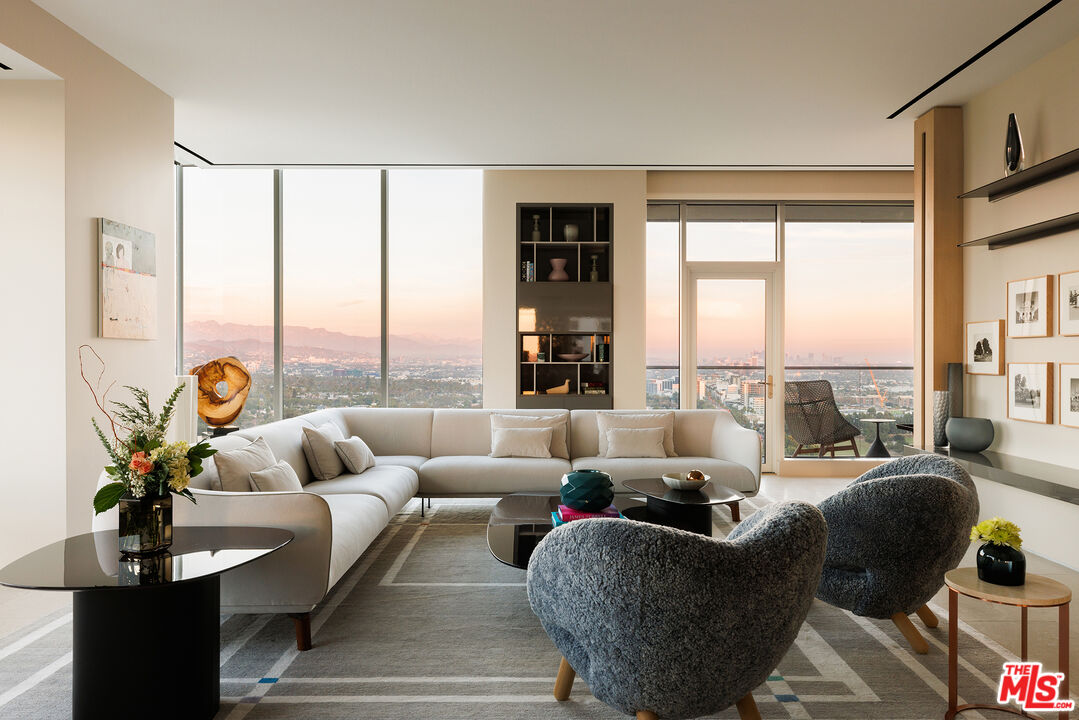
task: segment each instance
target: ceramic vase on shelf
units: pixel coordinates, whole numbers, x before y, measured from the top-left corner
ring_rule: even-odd
[[[933,442],[935,447],[945,447],[948,443],[946,432],[946,426],[950,413],[950,393],[947,391],[934,391],[933,414]]]
[[[597,265],[598,261],[598,255],[591,255],[592,264],[590,269],[589,278],[590,282],[599,282],[599,273]]]
[[[566,224],[564,227],[564,238],[566,242],[577,242],[579,235],[579,229],[577,224]]]
[[[119,501],[119,524],[118,529],[120,553],[124,556],[140,556],[163,552],[171,546],[173,533],[173,505],[171,492],[161,496],[147,494],[141,498],[136,498],[126,492]]]
[[[974,418],[952,417],[946,421],[945,430],[949,447],[954,450],[973,453],[979,453],[986,449],[992,444],[995,435],[993,423],[987,418]]]
[[[541,242],[540,217],[538,214],[532,216],[532,227],[531,236],[532,242]]]
[[[1025,584],[1025,556],[1021,551],[1008,545],[990,542],[986,542],[978,549],[977,558],[978,577],[982,581],[999,585],[1010,586],[1017,586]]]
[[[1005,153],[1005,172],[1006,176],[1016,173],[1024,169],[1025,154],[1023,149],[1021,135],[1018,126],[1015,114],[1011,113],[1008,118]]]
[[[565,269],[567,262],[567,258],[551,258],[550,262],[552,270],[547,279],[550,281],[569,281],[569,276]]]

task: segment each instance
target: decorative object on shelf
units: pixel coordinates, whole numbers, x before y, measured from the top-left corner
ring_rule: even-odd
[[[1060,363],[1060,398],[1059,421],[1062,426],[1079,428],[1079,363]]]
[[[527,261],[522,261],[522,269],[521,280],[527,282],[535,282],[535,265],[533,261],[529,260]]]
[[[1079,270],[1060,274],[1058,278],[1058,331],[1060,336],[1079,336]]]
[[[592,262],[589,275],[589,282],[599,282],[599,271],[597,266],[598,260],[598,254],[594,254],[590,256]]]
[[[984,543],[979,549],[977,555],[978,578],[984,582],[1008,586],[1017,586],[1025,584],[1025,557],[1021,551],[1021,529],[1013,523],[999,517],[995,517],[989,520],[985,520],[972,527],[970,537],[971,541],[980,541]]]
[[[560,493],[563,504],[573,509],[584,512],[598,512],[611,505],[614,497],[613,484],[610,475],[604,472],[593,469],[581,469],[562,475]]]
[[[588,357],[589,353],[560,353],[555,356],[561,360],[571,362],[575,362],[583,360]]]
[[[569,394],[570,386],[570,379],[566,379],[562,384],[549,388],[545,392],[545,394]]]
[[[599,382],[581,382],[581,392],[585,395],[607,395],[607,388],[605,383]]]
[[[1015,114],[1011,112],[1008,117],[1005,148],[1005,175],[1009,176],[1024,169],[1025,155],[1020,132]]]
[[[111,413],[105,406],[112,383],[102,391],[100,385],[105,369],[104,361],[91,346],[85,344],[79,348],[80,374],[90,390],[97,408],[108,421],[112,438],[107,437],[94,418],[92,424],[112,463],[104,469],[111,481],[98,490],[93,500],[95,514],[119,505],[119,550],[126,555],[139,555],[162,551],[172,544],[172,493],[183,495],[195,503],[195,499],[188,487],[191,478],[201,473],[203,460],[217,452],[203,441],[192,446],[185,442],[166,443],[165,438],[176,403],[185,385],[178,386],[170,395],[159,414],[153,413],[146,390],[125,385],[134,397],[134,405],[113,401]],[[86,376],[84,353],[87,349],[102,366],[93,384]]]
[[[992,320],[994,321],[972,322],[966,323],[966,350],[965,371],[969,374],[994,375],[1002,375],[1004,371],[1005,348],[1004,343],[1004,320]]]
[[[569,276],[565,269],[567,262],[567,258],[551,258],[549,262],[553,270],[549,274],[547,279],[550,281],[569,281]]]
[[[1053,420],[1053,394],[1052,390],[1053,380],[1053,372],[1052,363],[1009,363],[1006,388],[1007,396],[1008,417],[1012,419],[1047,424],[1051,424]]]
[[[577,224],[568,223],[564,227],[563,234],[566,242],[577,242],[579,237],[579,229]]]
[[[933,438],[934,446],[939,447],[943,447],[947,445],[947,439],[945,430],[947,421],[949,417],[950,405],[950,393],[947,391],[934,391],[933,414]]]
[[[1046,337],[1052,334],[1052,319],[1054,302],[1052,300],[1053,278],[1052,274],[1012,281],[1007,284],[1007,317],[1008,337]]]
[[[950,395],[949,418],[959,418],[963,417],[965,412],[964,401],[964,382],[963,363],[946,363],[947,381],[948,390]]]
[[[536,353],[535,362],[547,362],[547,353],[544,351],[540,351]]]
[[[531,238],[532,242],[541,242],[540,216],[537,214],[532,214],[532,223]]]
[[[666,473],[662,475],[662,479],[665,485],[671,489],[689,491],[694,491],[699,490],[710,481],[710,476],[698,470],[692,470],[687,473]]]
[[[99,336],[105,338],[152,340],[157,338],[158,294],[156,271],[156,243],[155,234],[103,218],[98,218],[99,272]]]
[[[596,362],[609,362],[609,354],[610,350],[609,348],[610,336],[604,335],[602,342],[596,344],[595,349],[594,358]]]
[[[242,411],[252,385],[251,375],[241,361],[235,357],[229,356],[210,361],[192,369],[190,373],[198,378],[198,414],[211,428],[224,426],[236,419]]]
[[[990,419],[982,418],[951,417],[947,421],[945,430],[949,447],[953,450],[974,453],[979,453],[986,449],[992,444],[995,434],[994,427]]]

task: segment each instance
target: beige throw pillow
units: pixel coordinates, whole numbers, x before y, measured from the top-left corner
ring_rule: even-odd
[[[666,454],[663,446],[664,434],[664,428],[612,428],[606,431],[607,441],[606,458],[665,458]]]
[[[677,457],[674,445],[674,412],[620,414],[616,413],[598,412],[597,419],[599,456],[607,456],[607,430],[614,428],[638,428],[661,427],[664,431],[663,445],[667,457]]]
[[[334,442],[334,448],[349,472],[354,474],[358,474],[375,465],[375,457],[367,444],[358,437],[354,436],[348,439]]]
[[[302,491],[303,489],[297,474],[290,464],[283,460],[268,468],[250,473],[250,482],[251,490],[255,492]]]
[[[249,492],[251,488],[250,477],[251,472],[263,470],[272,466],[276,463],[276,459],[264,439],[260,436],[246,446],[234,450],[220,451],[213,456],[218,470],[222,490],[233,492]]]
[[[547,428],[500,428],[492,431],[492,448],[491,457],[523,457],[546,458],[551,458],[550,447],[554,428]]]
[[[549,427],[553,429],[550,451],[550,456],[569,459],[568,441],[568,414],[546,417],[540,416],[491,414],[491,421],[492,431],[503,428],[542,428]]]
[[[327,422],[316,428],[302,427],[302,439],[303,449],[314,478],[318,480],[328,480],[338,476],[344,471],[345,467],[335,448],[334,443],[345,439],[340,429],[332,423]]]

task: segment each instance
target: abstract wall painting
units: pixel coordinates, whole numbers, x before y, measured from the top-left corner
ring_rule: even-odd
[[[152,340],[157,338],[158,297],[155,236],[151,233],[104,218],[98,218],[99,271],[99,335],[104,338]]]

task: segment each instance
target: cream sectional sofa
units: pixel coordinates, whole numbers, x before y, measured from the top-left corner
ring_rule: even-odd
[[[284,527],[296,533],[295,540],[279,552],[222,576],[222,611],[226,612],[291,614],[296,620],[299,649],[310,647],[310,612],[348,570],[412,497],[495,497],[517,492],[558,490],[562,474],[577,468],[598,468],[611,474],[618,488],[627,479],[698,468],[711,475],[715,481],[750,496],[758,492],[760,477],[760,445],[757,433],[740,427],[728,412],[721,410],[674,410],[674,445],[678,458],[599,458],[596,410],[534,410],[345,408],[325,410],[244,430],[210,441],[219,450],[236,449],[262,436],[277,457],[293,466],[304,488],[303,492],[223,492],[212,458],[191,485],[199,503],[174,502],[176,525],[248,525]],[[491,458],[491,413],[537,416],[568,415],[569,458]],[[361,437],[376,455],[376,465],[359,475],[347,474],[328,480],[314,480],[302,448],[302,426],[316,427],[330,421],[338,426],[346,437]]]

